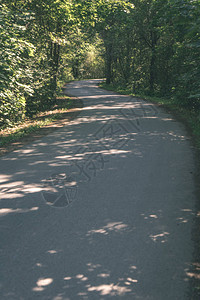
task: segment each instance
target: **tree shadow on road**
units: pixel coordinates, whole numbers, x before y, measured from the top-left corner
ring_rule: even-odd
[[[195,214],[191,192],[192,188],[193,176],[188,169],[190,162],[192,171],[192,160],[188,139],[182,134],[183,129],[167,115],[159,112],[150,104],[137,99],[114,96],[111,92],[104,96],[103,104],[98,90],[95,96],[93,92],[80,116],[61,129],[21,149],[1,158],[1,226],[3,246],[1,252],[3,260],[2,268],[3,278],[1,289],[1,299],[48,299],[57,300],[125,298],[123,299],[183,299],[187,290],[180,291],[183,286],[189,286],[192,269],[192,245],[190,245],[191,229]],[[168,293],[163,298],[163,289]],[[185,192],[181,192],[184,184]],[[185,257],[191,258],[185,262]]]

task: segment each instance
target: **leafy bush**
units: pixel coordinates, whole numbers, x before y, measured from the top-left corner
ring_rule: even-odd
[[[25,95],[30,95],[33,91],[30,85],[31,79],[31,74],[29,74],[29,64],[30,66],[29,58],[34,49],[32,44],[27,42],[23,38],[25,28],[23,20],[23,17],[19,16],[20,22],[16,24],[15,17],[5,5],[1,5],[0,8],[1,11],[0,16],[0,29],[1,33],[0,40],[0,126],[12,125],[13,123],[21,121],[24,117],[26,104]]]

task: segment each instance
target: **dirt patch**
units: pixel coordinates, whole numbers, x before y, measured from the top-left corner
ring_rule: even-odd
[[[76,118],[80,113],[83,107],[83,101],[77,98],[71,97],[72,100],[76,100],[77,101],[73,101],[73,104],[71,108],[66,112],[61,113],[59,119],[56,120],[49,124],[42,127],[31,133],[30,133],[16,141],[12,142],[9,143],[1,147],[0,148],[0,156],[2,156],[8,153],[23,147],[24,146],[51,133],[60,128],[66,125],[72,120]]]

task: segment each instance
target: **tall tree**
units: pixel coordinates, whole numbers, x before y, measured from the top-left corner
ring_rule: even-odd
[[[112,75],[113,67],[113,63],[116,59],[116,55],[118,47],[118,43],[119,39],[118,34],[120,27],[127,22],[129,13],[133,6],[126,1],[117,0],[111,1],[101,0],[96,3],[97,15],[96,25],[96,29],[99,33],[104,42],[105,49],[106,53],[105,52],[106,72],[106,81],[108,84],[113,80]]]

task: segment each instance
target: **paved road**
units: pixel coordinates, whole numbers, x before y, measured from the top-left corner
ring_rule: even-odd
[[[189,299],[189,274],[193,257],[193,244],[191,238],[192,227],[195,210],[195,201],[193,177],[194,165],[193,151],[182,125],[175,121],[170,116],[154,106],[141,100],[101,90],[97,86],[97,80],[69,83],[66,93],[79,97],[84,101],[84,107],[78,118],[72,121],[68,125],[37,141],[0,159],[1,181],[0,195],[1,210],[1,286],[0,299],[13,300],[49,299],[54,300],[108,299],[147,300],[182,300]]]

